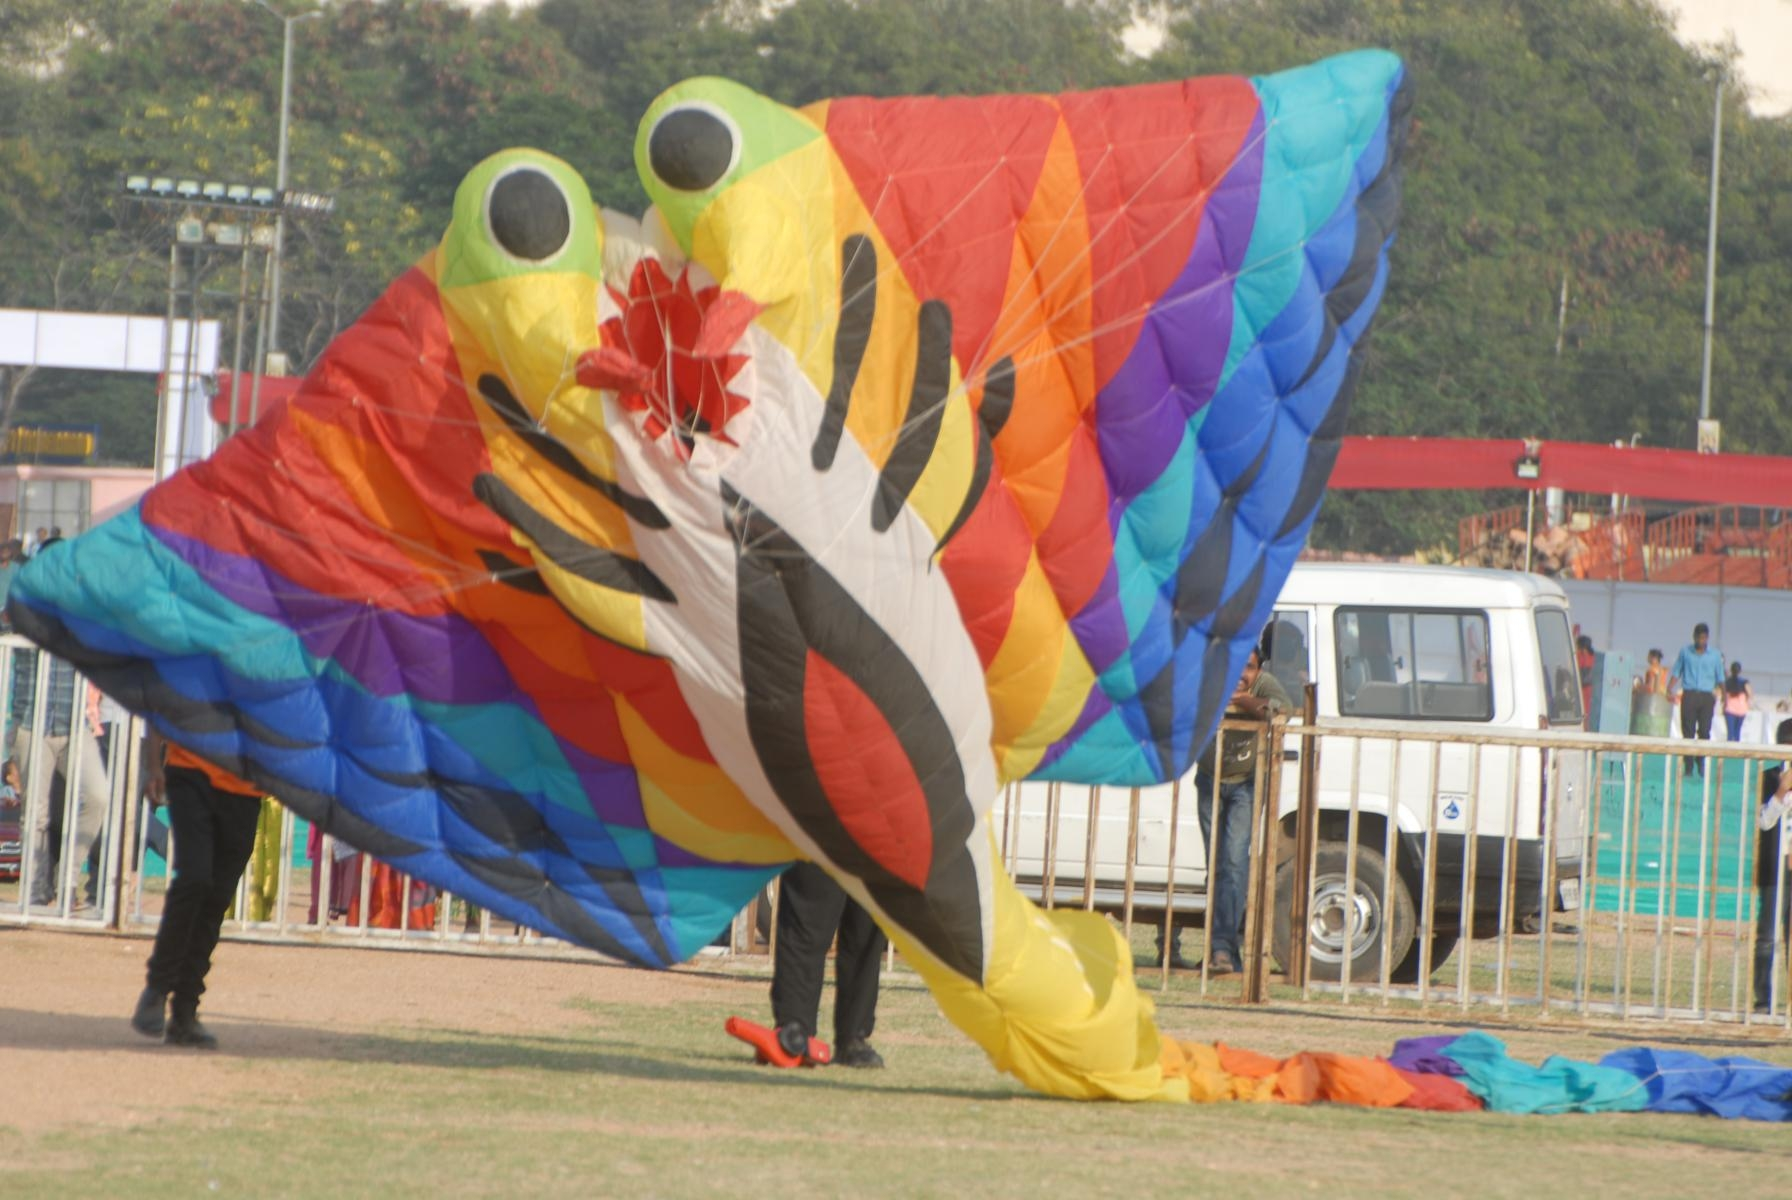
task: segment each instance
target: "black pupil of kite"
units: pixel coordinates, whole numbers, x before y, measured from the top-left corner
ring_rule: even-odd
[[[539,261],[552,257],[566,242],[571,228],[571,214],[566,196],[558,184],[544,172],[533,169],[520,169],[507,174],[497,182],[489,198],[488,218],[492,235],[508,253],[520,259]]]
[[[724,178],[733,160],[734,138],[729,126],[712,113],[699,108],[687,108],[670,112],[658,122],[649,139],[649,160],[655,176],[669,186],[682,191],[702,191]]]

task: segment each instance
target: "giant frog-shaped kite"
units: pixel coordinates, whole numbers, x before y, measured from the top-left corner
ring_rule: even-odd
[[[653,206],[639,222],[596,208],[574,169],[536,150],[503,151],[469,173],[444,240],[332,345],[292,400],[112,521],[37,558],[13,585],[12,620],[175,740],[251,780],[349,844],[542,931],[642,964],[671,965],[706,945],[763,883],[799,856],[820,862],[875,915],[948,1013],[1004,1070],[1057,1095],[1136,1098],[1178,1094],[1119,933],[1100,915],[1038,910],[1013,887],[992,847],[988,812],[1002,785],[1026,777],[1137,785],[1178,777],[1208,736],[1317,511],[1386,272],[1408,104],[1396,58],[1363,51],[1267,78],[1216,78],[1053,96],[832,100],[793,110],[720,78],[677,84],[642,119],[635,156]]]

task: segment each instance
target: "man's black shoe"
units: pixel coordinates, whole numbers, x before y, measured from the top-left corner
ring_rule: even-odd
[[[213,1050],[218,1047],[218,1040],[203,1025],[194,1014],[175,1012],[168,1021],[164,1038],[166,1044],[200,1049]]]
[[[787,1054],[795,1058],[802,1058],[809,1049],[809,1036],[801,1024],[795,1021],[791,1021],[777,1027],[775,1031],[779,1047]]]
[[[147,1037],[158,1038],[163,1036],[166,1024],[165,1020],[166,994],[146,985],[141,993],[131,1019],[131,1027],[140,1034]]]
[[[883,1069],[885,1064],[879,1053],[864,1040],[856,1039],[838,1044],[833,1060],[835,1065],[864,1069]]]

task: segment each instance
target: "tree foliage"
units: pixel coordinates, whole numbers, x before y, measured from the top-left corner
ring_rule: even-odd
[[[635,120],[660,89],[689,74],[727,74],[795,105],[832,95],[1061,90],[1217,72],[1266,73],[1360,45],[1387,45],[1407,58],[1417,97],[1401,242],[1351,424],[1358,433],[1641,440],[1690,447],[1699,386],[1706,202],[1714,82],[1728,78],[1713,401],[1729,449],[1780,452],[1792,439],[1792,359],[1784,316],[1792,301],[1792,121],[1749,115],[1728,59],[1682,47],[1655,0],[1169,0],[1166,43],[1146,61],[1126,54],[1120,37],[1134,10],[1125,0],[801,0],[775,7],[738,0],[545,0],[537,8],[469,10],[434,0],[340,0],[297,23],[290,161],[292,184],[337,195],[335,215],[297,224],[288,238],[282,342],[302,366],[440,234],[455,184],[472,164],[502,145],[535,144],[575,163],[603,203],[630,210],[643,204],[632,161]],[[126,169],[154,168],[273,179],[282,24],[261,7],[232,0],[16,0],[0,8],[0,110],[17,117],[0,124],[0,304],[161,312],[166,281],[167,218],[120,200],[116,182]],[[1439,540],[1469,501],[1446,494],[1335,495],[1320,520],[1320,541],[1365,550],[1405,550]],[[29,409],[130,404],[122,381],[81,387],[14,372],[5,390]],[[147,434],[124,433],[129,457],[148,458]]]

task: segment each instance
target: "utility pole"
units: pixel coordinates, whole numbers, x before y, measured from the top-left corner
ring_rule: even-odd
[[[288,158],[294,26],[297,22],[321,16],[321,12],[316,10],[289,16],[272,7],[266,0],[254,1],[281,20],[283,27],[282,71],[276,170],[276,188],[283,197],[288,186]],[[281,305],[281,285],[285,215],[283,211],[276,213],[271,254],[270,281],[271,298],[267,328],[267,344],[270,352],[277,352],[279,348]],[[255,368],[258,374],[266,370],[266,363],[258,361]]]
[[[1702,424],[1710,418],[1710,390],[1714,320],[1714,302],[1723,121],[1723,104],[1724,82],[1720,74],[1716,86],[1713,144],[1710,172],[1710,189],[1708,211],[1707,265],[1703,329],[1703,353],[1699,413],[1701,431],[1706,427]]]

